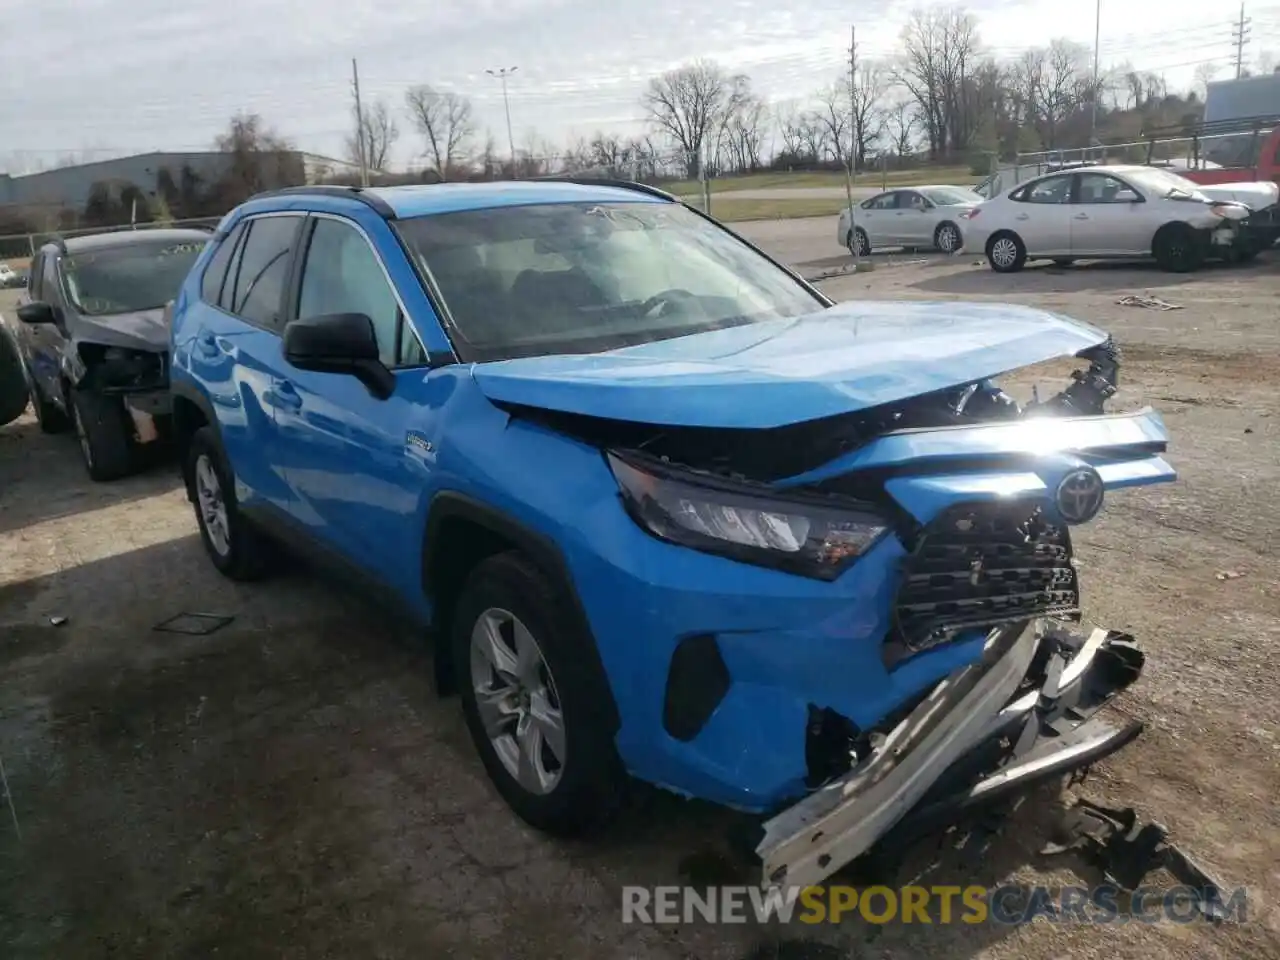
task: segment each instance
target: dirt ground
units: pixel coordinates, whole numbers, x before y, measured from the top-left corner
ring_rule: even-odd
[[[708,876],[701,862],[714,862],[723,815],[701,806],[646,792],[615,831],[594,846],[555,843],[520,826],[485,781],[454,701],[434,698],[420,641],[302,568],[263,585],[235,586],[221,579],[202,555],[191,513],[167,464],[120,484],[89,484],[68,438],[41,436],[30,416],[0,431],[0,754],[18,827],[0,804],[0,956],[7,958],[464,958],[512,960],[813,958],[1244,958],[1280,957],[1280,820],[1280,729],[1274,708],[1280,608],[1274,545],[1280,541],[1280,390],[1280,259],[1180,278],[1136,267],[1036,268],[1000,277],[962,257],[890,266],[825,284],[835,297],[1007,300],[1055,309],[1112,329],[1126,353],[1120,405],[1154,404],[1168,421],[1180,483],[1113,495],[1102,520],[1083,528],[1076,542],[1091,619],[1135,634],[1149,653],[1146,674],[1118,708],[1149,723],[1143,740],[1097,770],[1087,795],[1137,805],[1232,886],[1250,887],[1249,921],[1220,927],[1189,925],[870,926],[858,919],[820,928],[646,927],[621,923],[622,884],[674,884]],[[1037,858],[1045,817],[1042,798],[1024,807],[976,871],[942,851],[930,883],[1097,882],[1083,864]],[[226,614],[235,622],[206,638],[155,631],[156,624],[183,611]],[[1166,312],[1115,304],[1123,294],[1155,294],[1184,308]],[[912,852],[919,863],[934,861],[933,848]]]

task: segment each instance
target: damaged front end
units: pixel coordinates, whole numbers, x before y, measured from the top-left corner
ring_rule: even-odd
[[[134,335],[120,329],[120,324],[90,323],[82,319],[65,349],[61,364],[64,378],[75,388],[118,400],[129,418],[135,444],[148,444],[164,438],[169,431],[171,409],[167,344],[154,342],[153,338]],[[166,315],[161,322],[168,324]]]
[[[597,530],[593,549],[608,569],[579,566],[574,576],[604,589],[584,601],[623,715],[617,744],[629,769],[641,779],[768,818],[757,849],[766,882],[801,886],[821,881],[896,831],[930,828],[1008,793],[1087,766],[1132,741],[1140,725],[1108,726],[1093,714],[1139,675],[1143,659],[1130,640],[1104,631],[1080,634],[1081,602],[1071,531],[1096,517],[1111,491],[1176,479],[1164,457],[1168,433],[1156,412],[1105,413],[1118,384],[1119,354],[1112,340],[1088,327],[1058,327],[1061,318],[1000,307],[868,304],[832,308],[828,328],[807,332],[794,325],[780,336],[696,360],[662,356],[662,345],[585,361],[582,370],[514,365],[475,374],[482,390],[516,417],[601,449],[627,515],[656,545],[634,542],[612,525]],[[1000,388],[998,376],[1065,355],[1084,361],[1061,392],[1022,405]],[[936,317],[967,310],[977,326],[1004,309],[1012,325],[948,330]],[[597,413],[578,400],[575,384],[607,377],[612,393],[593,393]],[[829,416],[794,415],[840,405],[845,409]],[[806,364],[820,375],[801,380]]]

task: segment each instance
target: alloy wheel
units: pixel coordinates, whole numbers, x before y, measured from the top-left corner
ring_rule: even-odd
[[[566,755],[565,725],[559,697],[544,655],[530,630],[508,610],[489,608],[476,619],[470,638],[470,674],[480,721],[501,764],[523,789],[535,795],[547,795],[556,788],[563,774]]]
[[[997,265],[1003,268],[1012,267],[1017,260],[1018,251],[1016,243],[1008,237],[1004,237],[995,241],[991,248],[991,259]]]
[[[194,473],[196,495],[201,520],[210,543],[217,554],[222,557],[229,555],[231,544],[229,517],[225,499],[217,472],[209,456],[202,454],[196,461]]]
[[[945,224],[938,230],[937,244],[939,249],[945,253],[952,253],[959,247],[959,234],[955,227],[949,224]]]

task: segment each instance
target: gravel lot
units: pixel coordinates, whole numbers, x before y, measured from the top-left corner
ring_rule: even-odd
[[[1280,731],[1273,704],[1280,615],[1274,544],[1280,540],[1280,511],[1271,499],[1280,481],[1280,258],[1183,277],[1132,267],[1032,268],[1017,276],[996,276],[967,257],[932,257],[826,283],[837,298],[994,299],[1046,306],[1111,328],[1127,353],[1120,404],[1159,406],[1172,430],[1181,483],[1118,495],[1077,541],[1091,617],[1137,635],[1148,651],[1148,670],[1120,708],[1150,723],[1144,741],[1101,767],[1085,791],[1155,816],[1229,884],[1251,887],[1250,921],[1242,925],[1026,926],[841,926],[760,931],[747,926],[647,928],[620,923],[621,885],[706,880],[724,820],[716,811],[647,792],[609,839],[592,847],[554,843],[520,826],[487,786],[454,701],[434,698],[420,641],[301,568],[248,588],[224,582],[202,556],[192,516],[168,464],[116,485],[89,484],[68,438],[41,436],[30,416],[0,431],[0,752],[22,837],[0,807],[0,950],[4,958],[528,958],[697,958],[1152,958],[1280,957],[1280,916],[1266,901],[1280,886]],[[1029,804],[974,874],[944,852],[929,883],[1097,882],[1084,866],[1036,858],[1044,817]],[[836,252],[827,220],[739,226],[806,272]],[[154,624],[190,610],[234,615],[233,624],[207,638],[153,631]],[[1125,293],[1156,295],[1184,307],[1167,312],[1116,305]],[[1054,369],[1041,382],[1054,390],[1064,372]]]

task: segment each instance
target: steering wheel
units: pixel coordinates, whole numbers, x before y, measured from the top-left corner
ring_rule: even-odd
[[[675,304],[680,301],[695,300],[696,296],[687,290],[679,288],[671,288],[659,292],[648,298],[641,307],[642,314],[647,317],[658,317],[664,315],[667,307]]]

